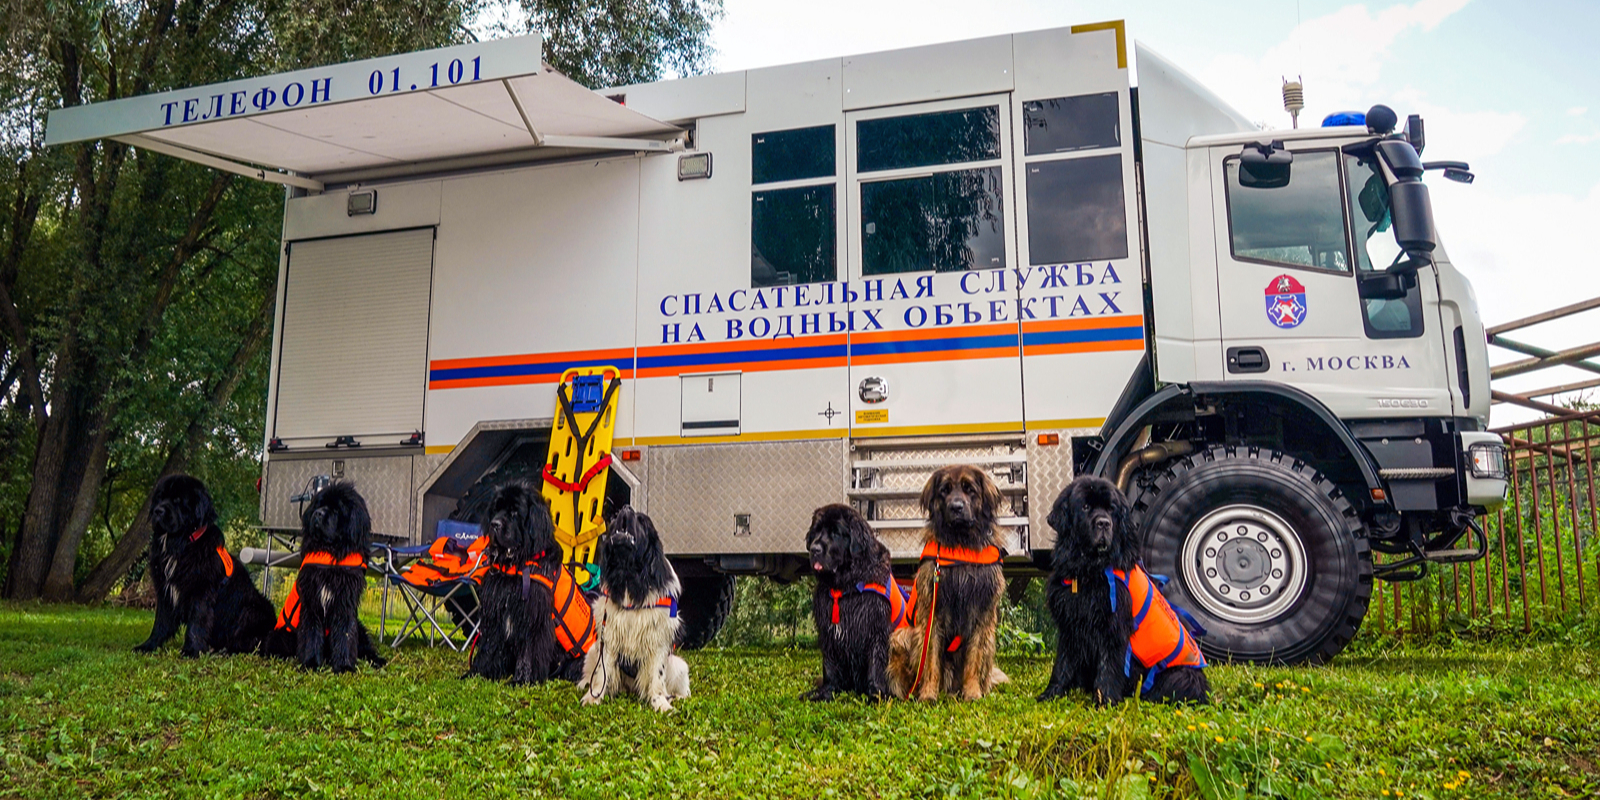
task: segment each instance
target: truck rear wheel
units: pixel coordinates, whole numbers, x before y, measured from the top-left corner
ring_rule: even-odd
[[[1366,612],[1372,589],[1372,560],[1362,521],[1337,488],[1311,465],[1277,451],[1215,446],[1158,467],[1155,478],[1134,494],[1134,518],[1144,532],[1144,564],[1150,572],[1172,577],[1163,592],[1171,602],[1194,615],[1210,634],[1197,640],[1206,655],[1218,659],[1279,664],[1322,663],[1340,652],[1355,635]]]
[[[680,626],[678,636],[678,644],[681,649],[694,650],[705,646],[713,639],[725,622],[733,606],[735,591],[735,577],[731,575],[716,574],[702,577],[680,577],[681,591],[679,603]]]

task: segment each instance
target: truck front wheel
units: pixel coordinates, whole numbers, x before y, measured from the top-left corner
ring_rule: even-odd
[[[1355,635],[1366,612],[1372,589],[1372,560],[1362,521],[1338,489],[1312,466],[1280,452],[1217,445],[1166,464],[1133,495],[1134,518],[1144,532],[1144,563],[1149,572],[1171,576],[1163,592],[1171,602],[1194,615],[1209,632],[1196,640],[1207,656],[1217,659],[1279,664],[1322,663],[1340,652]]]

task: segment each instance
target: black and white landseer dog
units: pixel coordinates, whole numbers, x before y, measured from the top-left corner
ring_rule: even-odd
[[[358,658],[381,668],[387,660],[379,656],[363,624],[358,619],[358,608],[365,584],[366,553],[371,537],[371,519],[364,499],[349,482],[335,482],[317,493],[302,513],[301,546],[301,565],[292,588],[279,615],[269,646],[269,655],[296,659],[305,670],[329,665],[335,673],[354,672]]]
[[[1067,486],[1056,500],[1047,521],[1057,535],[1047,593],[1048,605],[1058,631],[1056,656],[1050,682],[1038,700],[1052,700],[1075,688],[1089,691],[1099,705],[1117,704],[1143,685],[1142,698],[1166,702],[1208,702],[1209,684],[1203,671],[1204,659],[1185,627],[1138,562],[1139,542],[1125,497],[1109,480],[1083,475]]]
[[[996,684],[1010,681],[995,665],[996,632],[1003,580],[997,520],[1002,494],[982,468],[960,465],[941,468],[930,477],[921,494],[921,504],[928,516],[921,563],[916,574],[911,625],[892,634],[889,678],[894,695],[903,697],[914,693],[917,700],[934,701],[944,692],[971,701],[987,695]]]
[[[580,687],[585,689],[582,699],[584,705],[597,704],[607,697],[629,691],[660,712],[672,711],[672,700],[691,696],[687,663],[672,651],[679,624],[677,602],[681,587],[677,576],[666,556],[658,534],[650,518],[624,505],[609,521],[599,547],[600,584],[601,596],[594,606],[599,640],[586,653]]]
[[[848,505],[834,504],[816,509],[805,541],[816,579],[812,608],[822,656],[823,673],[815,688],[801,697],[824,702],[838,692],[855,692],[875,699],[889,696],[888,671],[890,631],[907,625],[907,605],[891,575],[889,550],[878,539],[862,515]]]
[[[538,684],[556,676],[575,680],[580,663],[557,641],[554,592],[562,565],[562,552],[554,537],[554,525],[547,503],[537,488],[525,481],[514,481],[495,489],[484,530],[490,541],[484,553],[490,567],[481,582],[480,626],[468,673],[494,680],[510,679],[511,684]],[[569,580],[567,601],[587,604]]]
[[[187,626],[181,654],[191,658],[207,652],[238,653],[259,652],[272,627],[273,608],[254,585],[248,573],[227,550],[211,496],[201,480],[182,474],[164,477],[155,485],[150,502],[152,537],[149,563],[157,602],[153,628],[147,640],[134,649],[141,652],[152,652],[175,635],[180,625]]]

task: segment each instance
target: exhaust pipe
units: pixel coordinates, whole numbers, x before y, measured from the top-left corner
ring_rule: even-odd
[[[1173,457],[1185,455],[1194,451],[1194,443],[1184,440],[1159,443],[1136,451],[1125,457],[1119,466],[1115,483],[1118,489],[1125,492],[1134,471],[1139,467],[1159,463]]]

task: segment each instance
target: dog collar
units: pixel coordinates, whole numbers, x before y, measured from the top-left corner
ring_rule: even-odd
[[[1061,581],[1062,585],[1070,587],[1072,593],[1078,593],[1078,580],[1074,578],[1063,578]]]
[[[670,618],[676,618],[678,615],[678,598],[671,596],[665,596],[658,598],[651,606],[668,610]],[[631,606],[617,603],[618,606],[624,610],[636,610],[646,607],[641,605]],[[612,596],[606,591],[602,590],[601,594],[609,599]]]
[[[209,529],[209,525],[203,525],[189,536],[189,540],[192,542],[196,541]]]

